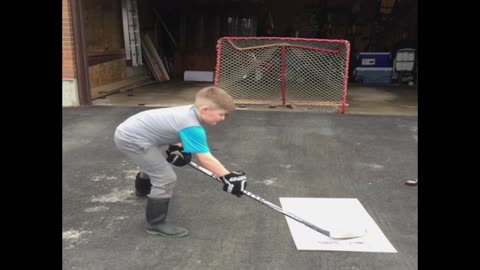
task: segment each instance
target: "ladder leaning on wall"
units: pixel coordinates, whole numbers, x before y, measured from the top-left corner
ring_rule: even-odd
[[[138,6],[136,0],[121,0],[122,10],[122,15],[124,38],[126,59],[132,61],[132,66],[136,66],[143,65],[142,57],[141,44],[140,31],[138,15]]]

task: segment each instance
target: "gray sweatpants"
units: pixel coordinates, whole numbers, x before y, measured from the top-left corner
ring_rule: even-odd
[[[146,149],[135,144],[123,140],[115,136],[115,144],[120,151],[127,156],[127,158],[139,167],[141,172],[147,174],[150,178],[152,186],[151,192],[149,195],[150,198],[171,198],[173,193],[177,178],[171,164],[166,161],[163,150],[156,146],[153,146]]]

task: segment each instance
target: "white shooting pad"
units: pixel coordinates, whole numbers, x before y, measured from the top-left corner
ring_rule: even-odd
[[[318,250],[341,251],[368,252],[377,252],[396,253],[396,250],[389,241],[372,218],[358,200],[353,198],[303,198],[279,197],[283,209],[320,228],[330,231],[350,231],[355,232],[362,231],[366,231],[366,235],[356,238],[339,240],[330,238],[286,216],[285,216],[297,250]]]

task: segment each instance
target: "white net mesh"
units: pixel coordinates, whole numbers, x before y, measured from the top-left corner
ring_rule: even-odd
[[[215,84],[223,88],[233,96],[237,103],[254,104],[279,104],[316,105],[336,108],[342,112],[345,108],[349,52],[349,43],[345,40],[327,40],[296,38],[248,38],[228,37],[219,39],[217,47],[217,66]]]

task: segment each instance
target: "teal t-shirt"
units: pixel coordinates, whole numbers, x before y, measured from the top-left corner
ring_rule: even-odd
[[[181,139],[183,146],[185,152],[192,153],[206,153],[210,152],[207,142],[206,133],[205,129],[201,126],[193,126],[186,128],[179,131],[179,135]]]

